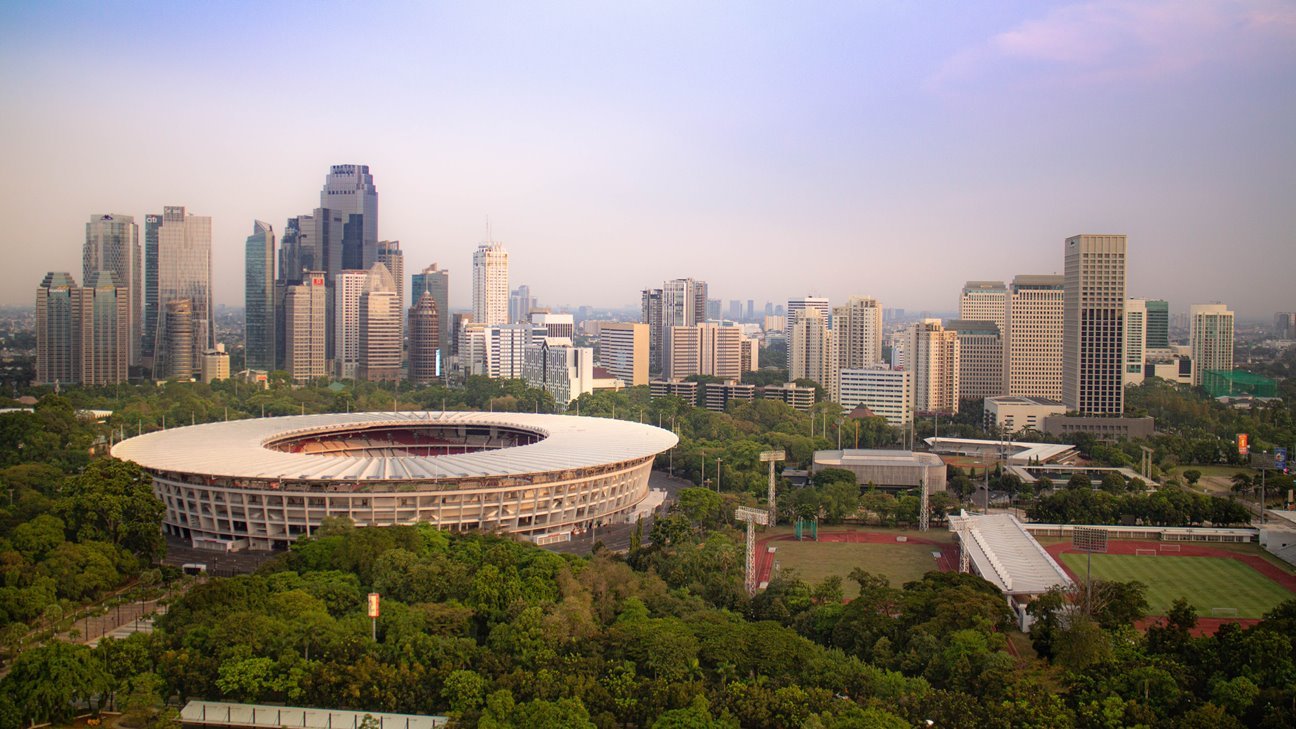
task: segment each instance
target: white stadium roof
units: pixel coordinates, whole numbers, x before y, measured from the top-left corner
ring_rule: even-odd
[[[286,480],[417,480],[493,477],[587,468],[651,457],[673,447],[679,440],[672,432],[649,425],[605,418],[517,413],[399,411],[395,412],[343,413],[237,420],[177,428],[131,438],[113,446],[112,456],[137,463],[148,469],[226,478]],[[265,447],[266,442],[381,426],[496,426],[536,432],[545,437],[532,444],[458,454],[429,456],[358,455],[344,456],[283,452]]]
[[[1007,595],[1024,594],[1041,594],[1056,586],[1069,586],[1073,582],[1066,572],[1013,515],[1004,513],[986,514],[971,514],[964,512],[957,516],[950,516],[950,530],[957,533],[978,573]]]

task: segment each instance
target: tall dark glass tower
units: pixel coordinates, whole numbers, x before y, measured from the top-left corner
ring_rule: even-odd
[[[247,369],[268,370],[275,369],[275,314],[274,285],[275,237],[271,225],[261,221],[254,221],[253,233],[246,239],[245,258],[245,348]]]

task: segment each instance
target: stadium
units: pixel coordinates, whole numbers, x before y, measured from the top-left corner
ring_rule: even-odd
[[[283,549],[330,517],[350,517],[358,526],[429,523],[447,530],[483,529],[537,537],[560,534],[625,517],[649,494],[648,480],[654,457],[679,442],[674,433],[652,426],[610,419],[536,414],[463,412],[373,412],[298,416],[219,422],[156,432],[122,441],[111,450],[115,457],[137,463],[152,477],[154,491],[165,504],[164,530],[199,547],[226,551]]]

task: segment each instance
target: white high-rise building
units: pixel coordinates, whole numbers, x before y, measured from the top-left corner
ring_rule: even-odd
[[[360,346],[357,373],[358,378],[370,381],[398,381],[401,376],[402,349],[402,309],[394,278],[383,263],[375,263],[369,271],[360,300],[359,313]]]
[[[791,326],[788,347],[789,378],[793,380],[808,379],[819,384],[836,400],[837,388],[838,357],[835,334],[829,325],[828,316],[817,306],[804,308],[798,311]]]
[[[1124,392],[1124,311],[1126,296],[1126,236],[1081,234],[1067,239],[1064,245],[1064,275],[1065,279],[1062,400],[1069,408],[1086,415],[1119,415],[1123,412]]]
[[[1147,299],[1126,299],[1124,313],[1124,355],[1123,382],[1125,386],[1141,384],[1144,380],[1144,370],[1147,357],[1147,326],[1148,314]]]
[[[485,354],[487,358],[485,365],[485,374],[493,378],[520,379],[524,378],[525,357],[526,349],[533,341],[533,330],[530,324],[520,323],[485,328]]]
[[[736,326],[724,326],[710,321],[690,326],[677,326],[667,329],[665,350],[666,360],[662,375],[668,379],[682,379],[696,375],[716,376],[726,380],[741,380],[741,328]]]
[[[789,299],[787,303],[785,327],[785,339],[790,342],[792,329],[799,314],[805,310],[810,309],[818,311],[827,322],[831,315],[829,299],[824,297],[810,296]]]
[[[960,320],[994,321],[1001,333],[1004,331],[1008,301],[1008,290],[1003,281],[968,281],[962,290],[959,304]]]
[[[852,295],[845,304],[834,308],[831,326],[836,335],[840,369],[867,367],[882,362],[882,309],[875,298]]]
[[[957,413],[959,409],[960,375],[960,353],[958,332],[944,329],[939,319],[926,319],[909,326],[906,347],[906,361],[909,369],[913,374],[915,411],[937,413]]]
[[[500,242],[485,242],[480,244],[473,257],[473,321],[489,326],[509,324],[509,303],[510,291],[509,286],[508,253]]]
[[[1060,401],[1062,380],[1064,277],[1053,275],[1018,275],[1011,284],[1005,324],[1004,349],[1005,390],[1008,395],[1044,398]]]
[[[370,273],[366,270],[343,270],[335,276],[333,290],[333,310],[335,354],[337,376],[342,379],[356,379],[358,375],[361,333],[360,324],[360,314],[361,298]]]
[[[284,299],[284,317],[285,367],[294,381],[305,381],[329,376],[326,354],[328,293],[325,273],[321,271],[303,272],[301,284],[288,285]]]
[[[884,417],[891,426],[905,426],[913,420],[913,374],[907,370],[894,369],[882,364],[869,367],[844,369],[839,372],[839,404],[848,412],[860,406],[866,407],[875,415]]]
[[[155,341],[161,343],[156,347],[155,378],[162,379],[183,372],[189,373],[201,371],[203,353],[214,347],[214,326],[211,284],[211,217],[190,215],[183,206],[166,206],[157,229],[156,267],[157,277],[157,307]],[[168,341],[167,333],[184,331],[184,327],[169,327],[166,317],[168,302],[188,299],[191,322],[188,329],[192,341],[185,343]],[[184,363],[175,361],[181,351],[191,361]]]
[[[91,216],[86,225],[86,235],[83,251],[83,282],[89,287],[95,279],[95,273],[102,270],[111,272],[116,286],[126,288],[128,301],[127,311],[128,320],[129,366],[140,365],[140,343],[143,319],[142,307],[143,285],[142,257],[139,239],[139,228],[130,215],[97,214]]]
[[[529,386],[543,389],[551,394],[561,408],[583,394],[594,392],[594,354],[592,348],[572,346],[570,340],[557,337],[542,339],[531,344],[526,350],[523,378]]]
[[[1191,304],[1189,314],[1189,342],[1192,366],[1192,384],[1197,387],[1203,384],[1205,373],[1212,370],[1232,370],[1234,363],[1234,313],[1223,304]]]

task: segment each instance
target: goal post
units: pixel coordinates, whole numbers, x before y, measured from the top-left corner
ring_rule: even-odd
[[[1211,616],[1217,618],[1234,618],[1238,617],[1238,609],[1230,607],[1216,607],[1211,609]]]
[[[1136,549],[1135,552],[1136,556],[1156,556],[1159,552],[1155,549]]]
[[[1181,552],[1181,545],[1177,544],[1163,544],[1159,546],[1160,550],[1164,552]]]

